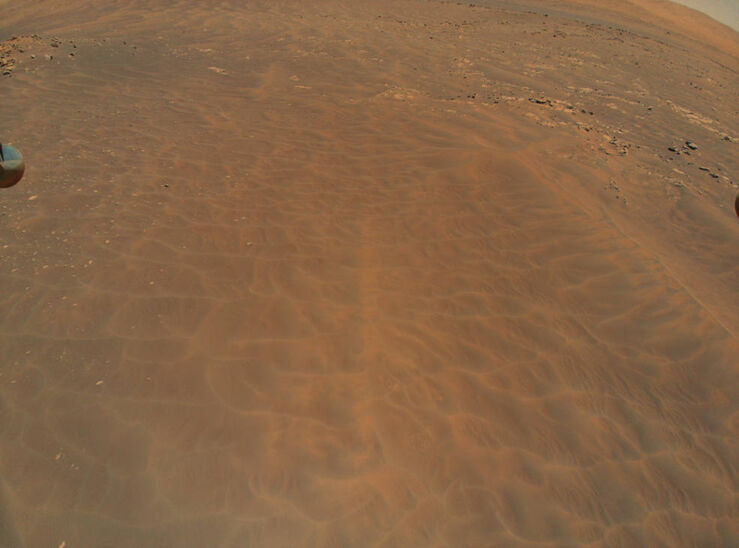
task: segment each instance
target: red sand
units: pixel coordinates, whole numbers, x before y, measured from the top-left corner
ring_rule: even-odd
[[[2,120],[0,139],[20,148],[26,158],[26,178],[0,194],[0,543],[8,547],[267,547],[730,546],[739,543],[737,481],[739,418],[739,219],[735,216],[739,38],[735,32],[685,8],[658,1],[488,2],[488,6],[424,1],[208,2],[0,1]]]

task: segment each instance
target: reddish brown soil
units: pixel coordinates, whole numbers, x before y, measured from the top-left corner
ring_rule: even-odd
[[[739,221],[736,217],[739,39],[734,31],[685,8],[659,1],[491,2],[476,5],[414,0],[351,2],[0,0],[1,140],[21,149],[28,165],[24,181],[0,193],[0,544],[14,548],[284,547],[737,546],[738,487]]]

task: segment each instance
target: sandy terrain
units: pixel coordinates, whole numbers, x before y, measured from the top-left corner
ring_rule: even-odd
[[[738,164],[739,34],[687,8],[655,0],[495,1],[474,4],[415,0],[281,2],[110,0],[0,1],[0,138],[25,153],[26,177],[0,197],[0,546],[9,548],[334,547],[735,546],[739,544],[739,221],[734,212]]]

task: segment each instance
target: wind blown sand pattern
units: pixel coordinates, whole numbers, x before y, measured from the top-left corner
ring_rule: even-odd
[[[2,138],[24,151],[26,179],[0,196],[0,547],[268,547],[729,546],[738,544],[739,324],[739,225],[733,211],[736,182],[737,33],[689,10],[661,2],[488,2],[479,5],[421,1],[201,2],[34,1],[0,4],[2,59]]]

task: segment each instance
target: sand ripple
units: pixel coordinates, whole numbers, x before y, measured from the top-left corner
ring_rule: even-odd
[[[7,124],[29,164],[26,179],[0,202],[0,544],[11,547],[317,546],[728,546],[737,541],[737,282],[739,238],[732,212],[716,205],[733,191],[731,142],[718,140],[737,120],[725,107],[702,129],[671,108],[646,121],[648,101],[605,80],[631,81],[637,69],[618,62],[637,48],[655,86],[670,69],[649,48],[676,64],[678,45],[637,34],[625,42],[614,29],[564,16],[438,3],[294,4],[209,2],[151,7],[148,2],[96,3],[84,16],[60,7],[56,18],[41,17],[49,2],[30,3],[8,16],[26,41],[10,78],[2,81]],[[727,181],[687,178],[675,200],[674,164],[660,156],[672,135],[690,128],[705,160],[723,166]],[[695,54],[690,63],[713,78],[694,108],[704,109],[734,75]],[[629,147],[602,138],[619,126]],[[566,33],[568,55],[557,48]],[[532,63],[545,50],[553,58]],[[672,86],[674,101],[687,95]]]

